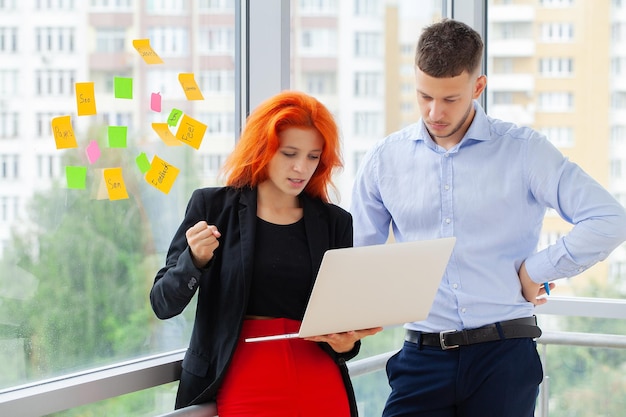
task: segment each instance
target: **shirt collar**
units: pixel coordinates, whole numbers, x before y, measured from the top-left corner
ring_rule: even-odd
[[[470,140],[475,141],[486,141],[491,139],[490,130],[490,124],[489,119],[482,107],[475,99],[473,102],[475,112],[473,120],[466,133],[459,144],[453,148],[458,148]],[[433,147],[437,147],[438,146],[431,138],[424,124],[422,119],[420,119],[418,125],[416,140],[421,140]]]

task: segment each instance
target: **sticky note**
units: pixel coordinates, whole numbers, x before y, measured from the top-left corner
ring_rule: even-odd
[[[150,45],[150,39],[137,39],[133,41],[133,46],[144,60],[148,64],[162,64],[163,61],[152,48]]]
[[[100,157],[101,153],[98,142],[95,140],[91,140],[86,149],[86,153],[88,160],[90,164],[94,164]]]
[[[110,148],[126,148],[127,144],[127,126],[108,126],[108,143]]]
[[[147,182],[159,190],[166,194],[168,194],[179,172],[179,169],[156,156],[154,156],[150,169],[146,174],[145,178]]]
[[[153,111],[157,112],[161,112],[161,107],[162,99],[160,93],[156,92],[158,93],[151,93],[150,108]]]
[[[54,137],[57,149],[61,149],[76,148],[78,147],[76,139],[71,122],[71,116],[60,116],[52,119],[51,122],[52,130]]]
[[[133,79],[125,77],[114,77],[114,97],[122,99],[133,99]]]
[[[179,81],[188,100],[205,100],[194,78],[194,73],[180,73],[178,77]]]
[[[170,130],[167,123],[158,123],[154,122],[156,123],[152,123],[152,127],[159,136],[167,146],[181,146],[182,142],[178,140]]]
[[[207,126],[200,122],[184,114],[177,131],[176,136],[180,141],[189,145],[195,148],[195,149],[199,149],[204,135],[207,128]]]
[[[180,110],[176,108],[172,109],[168,118],[167,124],[170,126],[176,126],[183,112]]]
[[[82,83],[75,83],[75,91],[77,106],[77,112],[78,116],[91,115],[96,115],[96,105],[94,87],[94,82],[84,82]]]
[[[65,166],[66,169],[67,188],[72,189],[85,189],[86,185],[87,168],[83,166]]]
[[[116,168],[108,168],[103,170],[103,174],[108,194],[110,200],[114,200],[127,199],[128,196],[122,174],[122,167]]]
[[[135,160],[137,166],[142,174],[144,174],[149,171],[151,165],[149,160],[144,152],[141,153],[141,154],[137,156]]]

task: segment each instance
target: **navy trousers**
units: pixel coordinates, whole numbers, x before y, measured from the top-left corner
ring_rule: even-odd
[[[543,378],[543,371],[535,340],[528,338],[481,343],[450,350],[404,342],[403,348],[389,360],[386,367],[388,379],[392,390],[383,412],[383,417],[533,417],[540,382]]]

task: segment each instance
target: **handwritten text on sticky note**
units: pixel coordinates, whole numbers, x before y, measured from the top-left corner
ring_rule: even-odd
[[[61,149],[76,148],[78,147],[76,139],[71,122],[70,116],[60,116],[52,119],[51,124],[52,130],[55,140],[57,149]]]
[[[77,108],[77,112],[79,116],[90,115],[96,115],[96,105],[94,87],[94,82],[84,82],[75,84],[75,89]]]
[[[137,39],[133,41],[133,46],[144,60],[148,64],[161,64],[164,62],[153,49],[150,45],[150,39]]]
[[[204,98],[194,78],[194,73],[180,73],[178,77],[181,85],[188,100],[203,100]]]
[[[195,149],[199,149],[206,130],[207,126],[200,122],[186,115],[184,115],[180,123],[177,131],[176,136],[179,140],[195,148]]]
[[[108,194],[110,200],[114,200],[127,199],[128,195],[122,174],[122,167],[116,168],[108,168],[103,170],[103,173]]]
[[[168,194],[180,170],[174,166],[161,159],[157,156],[154,156],[150,169],[146,174],[145,178],[147,182],[159,190],[166,194]]]

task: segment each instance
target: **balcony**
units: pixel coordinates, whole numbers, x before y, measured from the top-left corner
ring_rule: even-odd
[[[108,399],[177,381],[180,374],[180,366],[185,350],[171,352],[126,362],[0,391],[0,415],[16,417],[40,416]],[[547,350],[553,346],[567,346],[572,349],[583,347],[621,351],[626,348],[626,335],[599,333],[553,331],[545,329],[560,318],[579,317],[623,321],[626,317],[626,300],[610,299],[554,297],[547,304],[537,308],[537,317],[545,333],[538,340],[539,350],[547,372],[540,390],[536,412],[537,417],[548,417],[552,406],[550,365],[547,361]],[[359,401],[359,388],[362,381],[375,379],[381,400],[374,403],[361,401],[359,405],[362,416],[380,415],[388,388],[383,370],[387,359],[397,351],[393,349],[386,352],[350,361],[349,366]],[[216,410],[213,403],[165,413],[160,417],[204,417],[215,416]],[[625,402],[623,396],[613,396],[607,393],[606,400],[617,402],[616,407]],[[384,330],[396,332],[401,342],[402,327]],[[588,407],[593,408],[594,404],[590,403]]]

